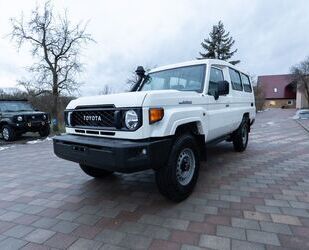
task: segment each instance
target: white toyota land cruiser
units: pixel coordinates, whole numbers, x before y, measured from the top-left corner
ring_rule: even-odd
[[[182,201],[191,194],[198,179],[200,162],[205,156],[205,148],[206,144],[223,140],[231,141],[236,151],[241,152],[246,149],[251,125],[254,121],[256,112],[253,92],[249,76],[234,66],[224,61],[212,59],[207,59],[181,63],[157,68],[152,70],[146,75],[142,67],[138,67],[137,72],[139,80],[130,92],[92,97],[82,97],[70,102],[65,112],[66,134],[54,138],[54,151],[57,156],[72,161],[77,162],[85,173],[93,177],[103,177],[115,172],[129,173],[147,169],[155,170],[156,181],[159,191],[165,196],[174,201]]]

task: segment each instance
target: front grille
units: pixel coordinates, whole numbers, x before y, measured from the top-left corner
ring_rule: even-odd
[[[106,110],[80,110],[72,111],[72,112],[69,119],[70,119],[70,125],[73,127],[96,127],[111,128],[115,128],[115,120],[114,116],[115,110],[113,109],[108,109]]]
[[[43,115],[41,114],[35,114],[31,115],[27,115],[25,116],[25,120],[28,122],[38,121],[42,121],[43,119]]]

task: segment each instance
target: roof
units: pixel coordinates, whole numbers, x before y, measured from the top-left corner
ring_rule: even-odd
[[[291,74],[285,74],[281,75],[270,75],[258,76],[258,79],[257,84],[262,87],[264,94],[266,99],[295,99],[296,97],[295,91],[293,91],[290,84],[293,83],[293,78]]]
[[[245,74],[249,75],[246,71],[242,70],[236,66],[230,63],[223,60],[215,59],[197,59],[199,60],[194,60],[182,62],[174,64],[167,65],[158,67],[150,70],[149,73],[151,73],[164,70],[175,68],[188,66],[195,65],[205,64],[209,64],[216,65],[214,64],[223,65],[233,68]]]

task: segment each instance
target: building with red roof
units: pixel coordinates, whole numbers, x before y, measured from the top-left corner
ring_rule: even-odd
[[[257,83],[261,88],[263,92],[265,99],[264,107],[269,108],[269,107],[280,108],[284,107],[285,108],[296,108],[297,85],[293,80],[292,74],[284,74],[282,75],[269,75],[259,76]]]

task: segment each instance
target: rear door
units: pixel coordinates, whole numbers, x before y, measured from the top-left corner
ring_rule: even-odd
[[[243,117],[244,113],[247,113],[251,111],[251,109],[254,109],[253,104],[253,95],[249,77],[235,69],[231,68],[229,68],[229,74],[232,87],[231,92],[231,93],[233,97],[231,104],[230,102],[231,122],[231,131],[233,131],[237,129],[241,122]]]

